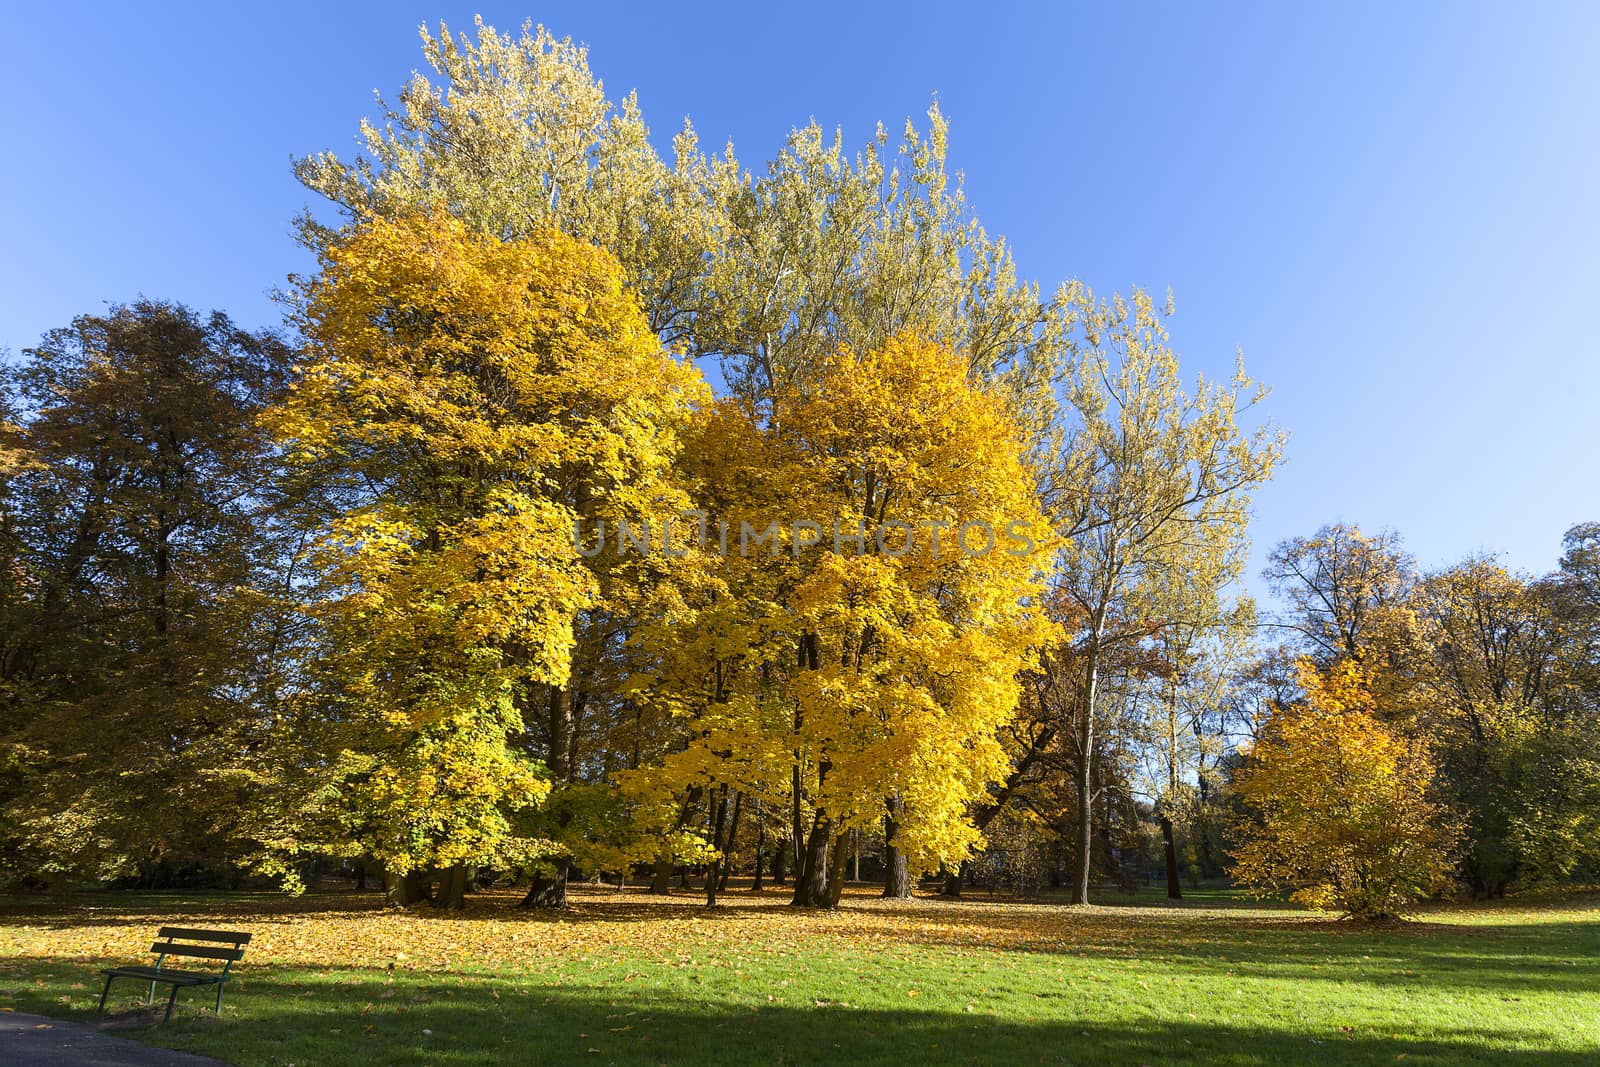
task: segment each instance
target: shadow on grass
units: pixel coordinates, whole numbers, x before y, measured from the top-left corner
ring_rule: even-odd
[[[955,1010],[863,1009],[824,1003],[803,1007],[763,1004],[698,1003],[688,994],[557,987],[516,988],[491,982],[445,988],[428,974],[410,974],[398,985],[401,996],[375,1009],[369,998],[381,977],[368,971],[365,982],[354,973],[321,989],[314,1005],[303,1002],[303,983],[252,980],[248,995],[221,1020],[187,1011],[167,1027],[118,1029],[120,1035],[254,1065],[292,1062],[301,1066],[350,1063],[495,1065],[552,1062],[695,1065],[790,1064],[1194,1064],[1271,1067],[1289,1064],[1377,1064],[1593,1066],[1599,1051],[1518,1048],[1519,1035],[1489,1029],[1421,1031],[1415,1038],[1310,1025],[1295,1031],[1204,1020],[1077,1021],[1069,1017],[998,1018]]]
[[[1401,923],[1369,924],[1309,917],[1302,911],[1289,915],[1232,915],[1114,909],[941,908],[923,903],[909,907],[875,907],[870,912],[907,920],[906,943],[960,949],[1073,955],[1093,959],[1157,961],[1153,968],[1165,975],[1215,975],[1219,972],[1278,980],[1353,981],[1387,987],[1464,989],[1511,994],[1543,991],[1585,993],[1600,990],[1600,921],[1438,923],[1424,919]]]

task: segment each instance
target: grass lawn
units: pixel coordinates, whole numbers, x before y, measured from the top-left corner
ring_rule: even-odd
[[[111,894],[0,902],[0,1007],[67,1018],[92,1018],[103,964],[143,961],[158,924],[246,929],[255,934],[219,1020],[203,1010],[205,992],[184,991],[172,1023],[159,1029],[132,1013],[123,1035],[252,1065],[619,1063],[623,1064],[1184,1064],[1600,1064],[1600,897],[1435,908],[1402,928],[1364,929],[1217,891],[1173,908],[1145,894],[1088,908],[975,900],[882,902],[863,889],[834,914],[793,911],[781,892],[727,894],[727,906],[709,912],[688,895],[671,898],[581,887],[565,915],[520,914],[505,894],[480,895],[463,917],[386,913],[377,894],[329,893],[292,900],[269,895]],[[112,998],[127,1012],[139,987],[129,982]]]

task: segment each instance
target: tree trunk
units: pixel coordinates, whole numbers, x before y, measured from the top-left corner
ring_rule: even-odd
[[[1198,846],[1200,855],[1199,870],[1191,874],[1191,888],[1199,888],[1198,879],[1203,876],[1208,876],[1218,868],[1218,860],[1213,850],[1212,841],[1212,836],[1208,828],[1208,823],[1198,821]]]
[[[902,801],[898,796],[888,801],[889,812],[884,818],[885,836],[885,883],[882,897],[890,899],[908,899],[913,895],[906,856],[898,847],[898,823],[896,817],[901,813]]]
[[[819,813],[805,842],[802,865],[796,871],[795,890],[791,903],[796,906],[827,907],[828,873],[831,834],[829,821]]]
[[[722,885],[728,858],[727,853],[731,835],[724,836],[728,819],[728,786],[722,785],[719,796],[714,793],[709,804],[710,834],[710,845],[713,857],[707,866],[705,879],[706,907],[713,907],[717,904],[716,896]]]
[[[560,783],[572,781],[572,754],[575,738],[576,723],[571,690],[566,686],[551,686],[549,712],[550,735],[548,765],[555,781]],[[535,873],[528,891],[519,906],[526,908],[561,908],[567,905],[567,882],[571,866],[571,857],[563,857],[558,861],[553,875]],[[572,816],[569,811],[563,811],[558,818],[559,826],[565,827]]]
[[[464,898],[467,881],[467,868],[461,864],[446,869],[442,874],[439,889],[434,900],[434,906],[442,910],[463,911],[465,904]]]
[[[752,892],[761,892],[763,888],[763,878],[764,854],[766,846],[763,813],[760,799],[755,800],[756,830],[756,841],[754,855],[754,863],[753,882],[751,888]]]
[[[791,833],[790,844],[794,869],[797,877],[806,864],[804,855],[806,836],[802,813],[802,794],[803,788],[801,768],[797,763],[792,770],[792,784]]]
[[[402,876],[386,869],[384,875],[386,902],[391,907],[406,907],[428,900],[430,884],[424,873],[419,871],[414,871]]]
[[[647,891],[652,894],[665,895],[671,893],[671,880],[673,872],[673,866],[669,858],[658,858],[653,865],[651,880]]]
[[[727,833],[718,887],[719,892],[726,891],[734,860],[733,850],[740,821],[742,806],[743,793],[735,793],[733,809]]]
[[[1078,808],[1078,850],[1076,879],[1073,904],[1089,904],[1089,890],[1092,868],[1094,821],[1092,808],[1094,796],[1092,770],[1095,742],[1095,714],[1097,693],[1099,640],[1103,632],[1104,619],[1097,619],[1088,650],[1087,678],[1078,735],[1079,756],[1075,779]]]
[[[553,875],[536,873],[525,896],[519,905],[525,908],[564,908],[567,904],[567,882],[571,864],[570,858],[562,858],[557,864]]]
[[[846,866],[849,861],[849,850],[847,846],[847,835],[841,835],[833,842],[828,867],[828,881],[823,894],[824,902],[823,906],[831,910],[837,908],[845,885]]]
[[[1080,765],[1075,776],[1075,781],[1078,810],[1077,843],[1078,847],[1077,866],[1074,888],[1073,904],[1089,904],[1089,888],[1092,866],[1093,827],[1092,808],[1092,791],[1090,775],[1089,757],[1086,753],[1080,760]]]
[[[831,821],[819,806],[813,813],[809,835],[805,831],[802,816],[802,799],[804,792],[802,753],[798,749],[793,752],[795,761],[792,768],[792,828],[795,868],[795,889],[791,905],[817,907],[826,906]],[[808,632],[802,634],[797,648],[799,669],[815,671],[819,668],[819,649],[816,635]],[[825,757],[818,762],[816,772],[819,791],[829,773],[830,763]],[[802,716],[798,703],[794,713],[793,728],[797,737],[802,727]]]
[[[779,841],[775,848],[773,858],[772,880],[775,887],[782,887],[787,880],[787,865],[791,852],[788,842]]]
[[[1160,825],[1163,838],[1168,899],[1181,900],[1182,896],[1175,845],[1173,824],[1166,814],[1161,814]]]
[[[961,897],[969,865],[967,862],[963,862],[953,871],[947,871],[943,888],[940,895],[947,898],[957,899]]]

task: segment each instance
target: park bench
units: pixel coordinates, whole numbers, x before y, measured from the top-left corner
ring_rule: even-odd
[[[150,951],[158,956],[155,966],[127,966],[105,970],[106,982],[100,1000],[99,1011],[103,1013],[112,981],[118,978],[132,978],[150,982],[147,1004],[152,1004],[157,984],[166,984],[172,987],[163,1021],[169,1021],[180,988],[216,985],[216,1011],[220,1013],[224,983],[228,980],[231,964],[243,958],[243,946],[252,939],[249,933],[193,929],[176,927],[161,927],[156,936],[164,939],[153,944]],[[189,971],[162,967],[169,955],[223,962],[220,970]],[[209,942],[209,944],[189,944],[181,942]]]

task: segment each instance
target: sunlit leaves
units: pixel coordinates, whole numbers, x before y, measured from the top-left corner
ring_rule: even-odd
[[[1043,557],[1009,542],[962,552],[955,531],[966,522],[1003,536],[1009,522],[1043,539],[1047,530],[1020,459],[1022,444],[1005,404],[970,381],[965,363],[941,345],[907,336],[867,353],[841,349],[822,363],[819,378],[777,392],[769,425],[744,424],[740,408],[726,406],[713,418],[704,443],[743,439],[747,446],[690,460],[714,520],[735,526],[753,516],[804,517],[826,532],[817,544],[796,546],[788,529],[777,555],[731,553],[714,561],[719,580],[689,625],[651,633],[663,671],[640,698],[671,704],[690,732],[683,749],[635,777],[678,786],[728,784],[782,805],[798,781],[802,806],[833,837],[881,823],[888,797],[905,798],[903,846],[922,867],[958,862],[980,838],[966,818],[966,806],[1004,773],[1004,756],[995,734],[1016,708],[1018,672],[1040,634],[1036,602]],[[904,524],[889,553],[878,550],[874,532],[886,521]],[[834,530],[866,532],[861,541],[834,541]],[[944,542],[936,548],[929,523],[945,526]]]
[[[566,685],[579,612],[602,606],[608,583],[579,555],[572,532],[579,519],[649,517],[674,498],[662,479],[703,386],[696,373],[663,354],[609,254],[549,230],[511,243],[473,232],[448,214],[437,212],[361,224],[324,251],[322,273],[302,284],[301,324],[308,343],[292,394],[269,418],[300,476],[336,506],[320,519],[309,557],[319,581],[311,608],[326,634],[317,683],[299,701],[317,736],[342,754],[320,753],[315,765],[286,737],[284,754],[305,781],[296,815],[304,838],[291,848],[375,856],[393,871],[519,860],[535,846],[520,841],[510,815],[543,799],[550,785],[519,741],[529,687]]]
[[[1342,659],[1323,671],[1302,660],[1301,683],[1307,697],[1302,705],[1278,709],[1239,777],[1236,786],[1252,813],[1238,825],[1244,843],[1235,852],[1234,876],[1245,883],[1293,889],[1294,899],[1318,908],[1337,908],[1361,918],[1391,917],[1441,887],[1450,869],[1456,835],[1446,812],[1427,795],[1435,769],[1425,744],[1396,734],[1379,720],[1365,669],[1354,661]]]

